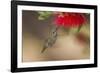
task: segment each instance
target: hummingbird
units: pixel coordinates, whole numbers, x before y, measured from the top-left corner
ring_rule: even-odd
[[[57,34],[58,26],[53,26],[51,30],[50,35],[44,42],[44,44],[43,48],[41,52],[43,53],[46,49],[52,47],[55,42],[56,42],[57,38]]]

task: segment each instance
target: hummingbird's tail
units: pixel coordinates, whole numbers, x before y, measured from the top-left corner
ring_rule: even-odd
[[[42,53],[46,50],[46,46],[45,48],[44,46],[41,52]]]

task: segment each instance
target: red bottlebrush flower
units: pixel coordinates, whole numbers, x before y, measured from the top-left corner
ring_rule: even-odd
[[[55,15],[57,15],[55,19],[55,24],[59,26],[70,27],[78,27],[82,25],[86,22],[86,19],[84,15],[80,13],[66,13],[68,12],[64,13],[65,12],[57,14]]]

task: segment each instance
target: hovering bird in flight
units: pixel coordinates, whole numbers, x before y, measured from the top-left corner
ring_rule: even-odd
[[[46,49],[52,47],[55,42],[56,42],[57,36],[57,31],[58,27],[56,26],[54,26],[51,31],[50,33],[50,37],[49,37],[45,40],[43,48],[41,52],[43,53]]]

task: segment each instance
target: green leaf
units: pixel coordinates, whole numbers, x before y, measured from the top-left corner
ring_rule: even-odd
[[[77,32],[81,32],[80,31],[82,27],[82,25],[78,27]]]
[[[44,17],[40,16],[37,18],[40,20],[44,20]]]
[[[52,13],[53,12],[47,11],[40,11],[38,12],[39,16],[38,19],[40,20],[44,20],[48,18],[49,18]]]

